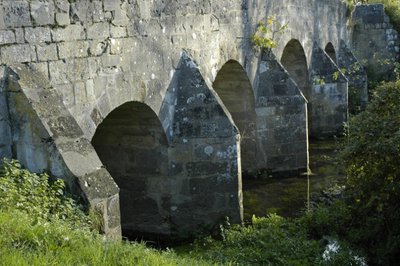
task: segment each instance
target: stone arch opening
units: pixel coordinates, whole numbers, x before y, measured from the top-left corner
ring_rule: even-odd
[[[325,49],[324,49],[327,54],[332,60],[336,65],[337,63],[336,51],[332,43],[330,42],[326,45]]]
[[[307,101],[308,124],[308,128],[312,128],[312,121],[311,117],[312,111],[312,98],[311,87],[309,83],[309,77],[307,59],[303,48],[300,42],[296,39],[292,39],[292,40],[288,42],[283,51],[281,59],[281,63],[288,72],[292,79],[294,80],[306,99]]]
[[[153,239],[168,234],[169,226],[165,221],[165,217],[168,217],[167,211],[163,210],[163,201],[168,193],[165,188],[168,165],[168,147],[165,133],[157,116],[150,107],[142,103],[132,101],[121,105],[112,111],[102,122],[96,130],[92,143],[99,157],[120,188],[120,203],[122,235],[131,239]]]
[[[297,84],[299,88],[308,101],[310,100],[311,93],[308,79],[309,77],[308,72],[308,68],[306,56],[303,48],[299,41],[295,39],[291,39],[285,47],[283,51],[281,59],[281,63],[288,72],[293,79]]]
[[[256,124],[255,101],[254,93],[250,81],[247,76],[246,72],[238,62],[234,60],[228,60],[219,71],[213,84],[213,88],[217,93],[230,113],[241,135],[241,143],[240,147],[241,151],[241,161],[242,171],[244,174],[251,173],[256,169]]]

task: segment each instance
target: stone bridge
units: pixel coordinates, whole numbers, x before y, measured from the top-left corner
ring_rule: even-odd
[[[340,134],[348,112],[348,87],[357,92],[356,101],[365,103],[367,99],[365,72],[363,68],[344,74],[338,69],[347,68],[358,62],[351,51],[353,31],[350,14],[341,0],[294,0],[276,1],[238,0],[202,1],[180,0],[3,0],[0,4],[0,156],[18,158],[29,170],[48,173],[66,180],[69,189],[102,214],[105,233],[111,237],[134,236],[178,238],[191,236],[202,230],[208,230],[226,216],[234,223],[242,222],[242,174],[255,174],[261,171],[273,173],[306,171],[308,167],[308,137],[322,138]],[[278,45],[270,55],[253,46],[250,39],[260,21],[271,16],[289,28],[276,39]]]

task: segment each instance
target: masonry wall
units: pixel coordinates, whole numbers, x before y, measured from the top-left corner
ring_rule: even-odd
[[[388,16],[384,13],[384,6],[381,4],[372,4],[368,5],[356,6],[356,7],[352,15],[352,22],[354,25],[352,36],[352,47],[357,58],[369,70],[371,77],[376,79],[390,71],[393,67],[393,63],[397,61],[399,57],[399,46],[400,44],[397,31],[393,27]]]
[[[0,1],[0,64],[26,63],[49,80],[49,86],[58,92],[64,105],[82,131],[86,140],[91,141],[98,127],[113,110],[128,102],[137,102],[148,106],[158,117],[168,141],[168,166],[167,177],[171,179],[171,198],[161,202],[169,203],[172,224],[186,234],[205,224],[210,227],[223,216],[231,216],[234,221],[240,222],[242,213],[240,138],[229,112],[212,85],[219,71],[226,62],[234,59],[244,70],[256,95],[261,83],[276,83],[274,75],[260,77],[261,54],[251,44],[250,37],[260,19],[274,14],[282,24],[288,23],[288,31],[278,39],[278,46],[274,51],[278,60],[282,55],[283,49],[290,40],[297,39],[304,49],[309,69],[315,42],[320,48],[330,42],[337,48],[340,40],[350,43],[346,25],[346,7],[340,0],[302,1],[289,0],[285,1],[221,1],[103,0],[89,1],[45,0]],[[266,142],[263,134],[257,134],[256,154],[259,168],[274,168],[279,171],[305,169],[308,165],[306,145],[307,141],[307,126],[304,122],[305,113],[303,100],[297,91],[286,100],[281,96],[278,102],[266,101],[262,108],[274,107],[277,111],[267,114],[255,109],[257,122],[263,119],[264,132],[274,132]],[[4,107],[0,107],[0,130],[7,132],[7,112]],[[290,126],[278,127],[280,123],[269,123],[276,114],[283,121],[290,121]],[[298,154],[295,163],[284,160],[289,153]],[[275,143],[287,147],[296,144],[296,151],[275,147]],[[0,143],[2,154],[10,154],[8,146]],[[298,125],[300,134],[287,133]],[[287,84],[295,92],[295,84]],[[211,189],[211,193],[202,193]]]

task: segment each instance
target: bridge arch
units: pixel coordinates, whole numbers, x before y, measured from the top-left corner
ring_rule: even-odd
[[[120,189],[120,202],[122,234],[127,237],[138,237],[153,238],[153,234],[164,233],[168,230],[163,220],[165,212],[162,208],[163,193],[167,193],[164,189],[163,183],[168,175],[168,147],[165,133],[158,117],[148,105],[135,101],[129,101],[112,110],[98,126],[91,142],[103,164],[111,174]]]
[[[286,45],[283,51],[281,58],[281,63],[288,72],[293,79],[295,81],[307,100],[309,100],[311,95],[309,83],[308,65],[306,55],[302,45],[297,39],[291,39]]]
[[[337,63],[337,59],[336,50],[331,42],[329,42],[325,47],[325,49],[324,49],[327,54],[332,60],[336,65]]]
[[[312,124],[311,114],[312,112],[312,104],[311,97],[312,99],[311,85],[309,81],[308,65],[306,56],[305,51],[303,47],[300,42],[296,39],[291,39],[286,45],[283,51],[281,58],[281,63],[288,72],[290,76],[296,83],[298,87],[307,101],[308,123],[308,128],[310,128]]]
[[[213,87],[216,92],[231,115],[234,122],[238,129],[241,136],[241,155],[242,171],[246,173],[255,170],[256,166],[256,123],[255,100],[254,92],[250,81],[245,70],[239,62],[235,60],[228,60],[221,68],[218,72],[213,84]]]

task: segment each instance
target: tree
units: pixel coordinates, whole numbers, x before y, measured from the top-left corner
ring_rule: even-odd
[[[394,265],[400,255],[400,135],[400,108],[399,104],[400,94],[400,81],[382,84],[378,87],[365,111],[354,117],[350,122],[348,144],[342,154],[348,176],[348,182],[347,189],[353,212],[353,217],[357,218],[351,238],[370,253],[368,257],[376,259],[373,264]]]

